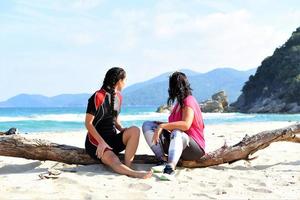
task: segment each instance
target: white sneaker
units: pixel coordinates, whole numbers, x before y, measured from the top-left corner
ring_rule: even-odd
[[[160,180],[168,181],[172,181],[175,180],[175,170],[173,169],[172,168],[168,163],[163,170],[163,174],[160,176]]]
[[[160,165],[151,167],[152,172],[155,173],[163,173],[164,167],[165,169],[165,163],[164,165]]]
[[[175,173],[169,174],[163,173],[159,178],[161,179],[159,180],[166,181],[173,181],[177,178],[175,178]]]

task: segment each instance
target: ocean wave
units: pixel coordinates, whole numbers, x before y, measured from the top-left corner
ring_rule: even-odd
[[[1,116],[0,118],[0,122],[8,122],[29,121],[47,121],[68,122],[83,122],[85,119],[85,114],[44,114],[46,115],[41,115],[21,116],[17,116],[13,117],[9,116]],[[122,121],[128,121],[147,120],[166,120],[169,114],[151,112],[147,113],[143,112],[145,113],[119,115]]]
[[[85,118],[85,112],[80,114],[44,114],[40,115],[20,116],[0,116],[0,123],[10,122],[31,121],[39,121],[74,122],[84,122]],[[220,121],[234,120],[238,121],[243,120],[255,120],[255,119],[259,120],[266,119],[264,120],[270,119],[268,120],[274,119],[272,120],[284,119],[284,120],[292,118],[299,118],[300,115],[295,116],[295,115],[291,116],[287,115],[261,115],[253,114],[231,113],[203,113],[204,120],[215,120]],[[123,114],[121,113],[120,117],[121,121],[127,122],[138,121],[154,120],[161,121],[167,121],[169,114],[167,113],[145,112],[138,113],[133,113]]]
[[[44,115],[37,115],[25,116],[7,117],[0,117],[0,122],[9,122],[26,121],[49,121],[68,122],[83,122],[85,117],[85,114],[46,114]]]
[[[41,115],[21,116],[17,116],[13,117],[9,116],[4,116],[0,117],[0,122],[7,122],[28,121],[47,121],[68,122],[83,122],[85,118],[85,114],[44,114],[46,115]],[[152,120],[159,120],[166,121],[168,118],[169,114],[167,113],[145,112],[141,113],[131,114],[123,114],[121,113],[120,117],[121,121],[131,121]],[[203,113],[203,118],[206,119],[220,119],[218,118],[229,119],[253,118],[257,117],[254,115],[235,113]]]
[[[122,115],[121,113],[120,118],[123,121],[129,121],[146,120],[162,120],[166,121],[168,118],[169,114],[165,113],[147,112],[149,113],[145,112],[144,113],[132,114]]]
[[[240,118],[247,119],[254,118],[257,116],[254,114],[250,114],[234,113],[203,113],[203,118],[206,119],[217,119],[221,118],[226,119],[242,119]]]

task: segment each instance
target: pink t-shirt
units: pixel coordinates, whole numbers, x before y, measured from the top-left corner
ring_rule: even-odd
[[[197,101],[194,97],[190,95],[183,100],[184,106],[187,106],[191,108],[194,112],[194,117],[193,121],[189,130],[185,131],[191,138],[193,138],[196,143],[204,150],[205,150],[204,128],[204,124],[200,107]],[[174,122],[183,120],[182,119],[182,110],[180,107],[179,103],[176,103],[169,117],[169,122]]]

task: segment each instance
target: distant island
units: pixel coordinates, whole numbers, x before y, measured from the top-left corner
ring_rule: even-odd
[[[229,98],[229,102],[234,102],[241,93],[242,86],[246,80],[248,80],[249,76],[255,73],[256,69],[253,69],[245,71],[240,71],[230,68],[219,68],[206,73],[200,73],[189,70],[181,69],[189,78],[193,90],[193,94],[199,102],[210,98],[213,93],[221,90],[225,90]],[[168,78],[171,72],[168,72],[147,81],[135,84],[128,87],[122,92],[123,96],[123,105],[130,106],[139,106],[137,105],[146,106],[158,106],[166,103],[168,92]],[[91,94],[83,93],[85,94],[63,94],[52,97],[42,96],[44,95],[20,94],[0,103],[0,107],[83,107],[87,105],[87,101]]]
[[[249,79],[242,88],[242,93],[236,102],[231,105],[236,108],[236,111],[248,113],[300,113],[300,26],[292,35],[285,44],[275,50],[272,56],[265,58],[262,62],[261,66],[259,66],[255,74],[250,76]]]

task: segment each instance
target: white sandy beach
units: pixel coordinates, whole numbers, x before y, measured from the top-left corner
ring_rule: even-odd
[[[160,181],[155,175],[151,179],[140,180],[116,174],[102,165],[92,165],[86,166],[68,165],[51,161],[44,162],[40,161],[0,156],[0,199],[300,199],[300,144],[283,142],[276,143],[256,153],[258,158],[250,162],[242,161],[235,162],[231,165],[225,164],[213,167],[193,169],[178,168],[175,182]],[[219,125],[212,125],[206,126],[205,133],[207,148],[207,152],[214,150],[222,146],[226,139],[228,146],[236,143],[242,139],[245,134],[251,135],[261,131],[285,127],[293,123],[287,122],[274,122],[270,123],[251,123]],[[83,147],[86,132],[69,132],[67,133],[52,133],[25,135],[25,137],[46,139],[54,142],[68,144]],[[50,167],[63,171],[56,179],[40,179],[39,174],[46,172]],[[142,136],[137,154],[152,154]],[[149,170],[152,165],[135,165],[136,169]]]

